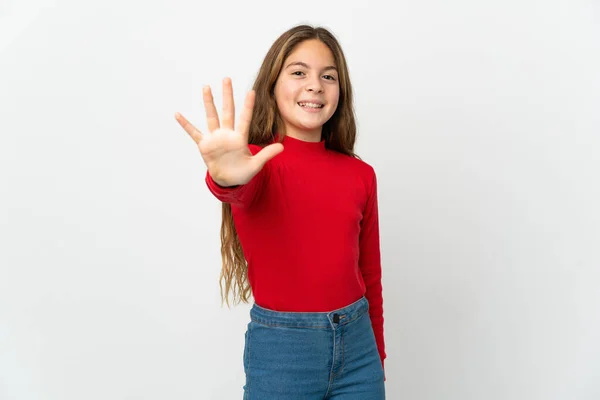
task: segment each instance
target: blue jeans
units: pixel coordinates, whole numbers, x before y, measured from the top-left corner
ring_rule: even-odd
[[[368,302],[364,296],[357,301],[345,307],[328,312],[281,312],[267,309],[254,304],[250,311],[251,320],[247,326],[243,359],[246,381],[243,400],[385,400],[384,373],[378,352],[368,310]]]

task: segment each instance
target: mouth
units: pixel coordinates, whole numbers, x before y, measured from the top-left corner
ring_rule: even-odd
[[[308,109],[320,109],[324,107],[324,104],[319,103],[307,102],[299,102],[297,103],[300,107]]]

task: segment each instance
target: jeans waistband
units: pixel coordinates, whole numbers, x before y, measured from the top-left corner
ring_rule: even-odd
[[[271,310],[260,306],[254,303],[250,311],[251,320],[266,325],[292,327],[321,328],[326,328],[344,325],[358,318],[369,310],[368,302],[363,295],[360,299],[349,305],[338,309],[326,312],[286,312]]]

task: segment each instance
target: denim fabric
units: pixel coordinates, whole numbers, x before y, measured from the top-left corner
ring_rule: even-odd
[[[250,311],[251,319],[247,326],[243,359],[246,382],[244,386],[244,400],[385,400],[384,373],[379,356],[368,311],[368,302],[364,296],[357,301],[345,307],[328,312],[281,312],[267,309],[254,304]]]

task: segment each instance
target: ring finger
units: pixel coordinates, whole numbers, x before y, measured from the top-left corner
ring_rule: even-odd
[[[214,102],[210,86],[205,86],[203,89],[203,98],[207,119],[207,123],[209,132],[211,133],[215,130],[220,128],[219,118]]]

